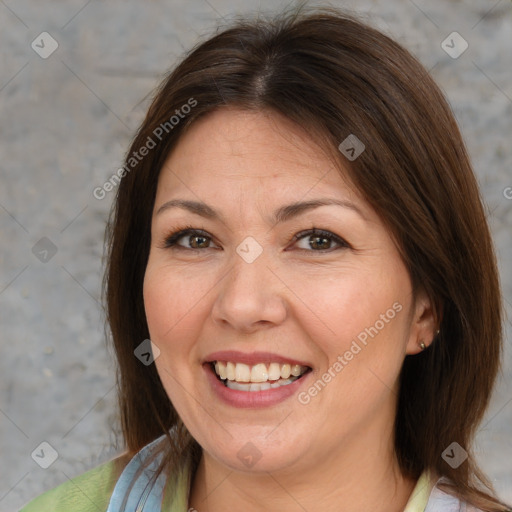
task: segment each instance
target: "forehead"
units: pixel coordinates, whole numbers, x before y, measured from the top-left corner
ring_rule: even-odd
[[[265,188],[273,195],[278,195],[285,188],[304,196],[313,186],[316,192],[335,194],[339,192],[346,194],[355,192],[348,178],[302,128],[280,114],[269,111],[249,111],[225,108],[213,112],[195,122],[181,138],[161,170],[158,188],[167,191],[184,191],[188,188],[200,195],[224,192],[228,189],[249,192]]]

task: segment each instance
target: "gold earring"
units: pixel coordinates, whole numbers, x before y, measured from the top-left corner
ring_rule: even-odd
[[[426,346],[424,342],[422,340],[419,345],[421,349],[421,350],[425,350]]]

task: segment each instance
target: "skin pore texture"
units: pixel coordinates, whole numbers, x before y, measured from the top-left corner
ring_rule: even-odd
[[[192,484],[189,506],[201,511],[224,511],[234,507],[246,511],[402,511],[416,482],[402,476],[394,455],[393,434],[398,378],[405,355],[418,353],[421,340],[428,344],[433,337],[434,321],[430,300],[419,290],[414,298],[409,274],[389,233],[369,204],[364,201],[348,180],[300,127],[274,112],[253,112],[222,108],[195,122],[180,140],[160,172],[151,229],[151,248],[144,281],[144,302],[151,339],[161,351],[155,362],[166,392],[193,437],[203,447],[203,454]],[[234,350],[247,354],[264,351],[306,363],[312,370],[295,383],[295,393],[275,405],[239,408],[220,399],[208,374],[208,355],[220,350]],[[289,204],[327,198],[345,202],[351,206],[323,205],[276,222],[272,216],[277,209]],[[339,356],[343,356],[360,333],[378,324],[378,331],[338,373],[332,369]],[[161,207],[175,198],[205,203],[217,212],[219,218],[209,218],[180,207]],[[248,237],[254,238],[264,251],[250,264],[235,250]],[[336,375],[306,405],[297,399],[330,369]],[[181,236],[172,247],[165,244],[169,235],[190,227],[203,232]],[[250,468],[238,454],[248,450],[260,457]],[[293,236],[314,227],[334,235],[306,234],[295,240]],[[394,305],[402,307],[391,319],[381,320]]]

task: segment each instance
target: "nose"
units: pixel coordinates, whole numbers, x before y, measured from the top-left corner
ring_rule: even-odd
[[[234,255],[232,266],[226,277],[219,282],[217,290],[217,296],[213,305],[212,314],[214,322],[219,323],[245,333],[250,333],[262,328],[267,328],[283,323],[287,316],[286,297],[286,286],[277,274],[264,251],[257,259],[249,263],[237,254]]]

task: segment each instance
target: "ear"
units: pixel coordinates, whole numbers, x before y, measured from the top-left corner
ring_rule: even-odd
[[[427,293],[423,289],[417,292],[412,314],[409,338],[406,348],[406,354],[416,354],[422,352],[421,343],[424,343],[425,347],[429,347],[437,335],[438,325],[440,321],[435,307]]]

